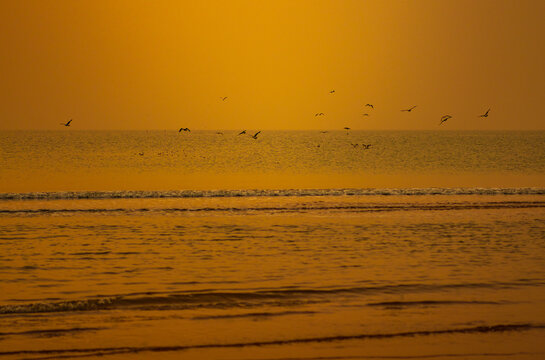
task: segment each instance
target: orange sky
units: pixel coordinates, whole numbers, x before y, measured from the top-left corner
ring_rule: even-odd
[[[71,129],[176,129],[182,126],[194,129],[342,129],[345,125],[355,129],[545,129],[543,107],[545,100],[545,1],[498,0],[332,1],[308,0],[188,1],[4,0],[0,2],[0,129],[61,129],[60,123],[74,118]],[[454,117],[439,128],[439,117],[448,113]],[[476,117],[490,107],[490,116],[485,119]],[[419,105],[411,114],[399,111],[414,105]],[[364,109],[366,103],[375,104],[375,110]],[[326,113],[324,117],[314,117],[317,112]]]

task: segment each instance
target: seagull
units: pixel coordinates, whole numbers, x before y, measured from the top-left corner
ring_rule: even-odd
[[[487,112],[481,115],[478,116],[480,117],[488,117],[488,114],[490,110],[490,108],[486,111]]]
[[[190,132],[192,131],[188,128],[180,128],[178,132],[185,131]]]
[[[369,114],[368,113],[364,113],[364,114],[361,115],[363,116],[369,116]]]
[[[241,131],[238,135],[246,134],[246,130],[242,130],[244,131]]]
[[[322,134],[327,133],[329,132],[327,131],[321,131]]]
[[[221,100],[224,101],[229,97],[226,96],[224,97],[220,97]]]
[[[326,114],[323,113],[317,113],[316,112],[315,117],[318,116],[322,116]]]
[[[328,92],[331,94],[335,93],[335,90],[332,90]]]
[[[224,135],[223,132],[216,132],[216,134],[220,135]]]
[[[67,127],[71,125],[69,124],[73,121],[72,120],[71,118],[69,121],[65,123],[62,123],[60,124]]]
[[[345,130],[347,130],[347,134],[350,129],[349,127],[344,127]]]
[[[449,115],[445,115],[441,117],[441,120],[439,125],[440,125],[444,122],[453,117]]]
[[[369,148],[373,145],[369,144],[362,144],[362,149],[366,150],[367,149],[371,149]]]
[[[408,109],[404,109],[400,111],[404,112],[411,112],[413,109],[417,107],[418,106],[414,106]]]
[[[374,110],[374,106],[373,105],[368,103],[368,104],[365,105],[366,108],[367,106],[373,108]]]
[[[257,139],[257,135],[262,131],[259,131],[255,133],[252,137],[252,138]]]
[[[359,146],[360,145],[356,143],[356,144],[351,143],[351,145],[355,148]]]

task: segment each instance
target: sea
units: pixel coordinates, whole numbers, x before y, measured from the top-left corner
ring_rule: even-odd
[[[0,359],[253,359],[257,360],[362,359],[545,359],[545,131],[261,131],[214,131],[86,131],[70,127],[57,131],[0,131]]]

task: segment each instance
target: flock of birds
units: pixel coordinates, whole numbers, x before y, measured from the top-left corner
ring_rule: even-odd
[[[242,130],[244,131],[239,132],[237,136],[247,134],[252,138],[257,139],[262,130],[258,131],[252,135],[247,133],[247,130]],[[447,114],[441,117],[439,124],[440,126],[448,120],[453,118],[451,115]],[[402,112],[406,112],[410,113],[418,106],[416,105],[409,108],[399,110]],[[179,133],[184,132],[192,132],[188,127],[183,127],[178,130]],[[488,117],[490,111],[490,107],[486,112],[478,116],[479,117],[484,118]],[[361,148],[365,150],[370,149],[371,144],[361,144],[361,147]],[[364,108],[368,108],[374,110],[374,105],[369,103],[364,105]],[[60,124],[68,128],[71,125],[72,119],[65,123]],[[315,113],[314,117],[325,116],[325,113],[319,112],[320,113]],[[226,96],[220,97],[221,101],[225,101],[229,98]],[[355,148],[359,147],[360,144],[350,143]],[[330,90],[328,94],[335,94],[335,90]],[[352,128],[346,127],[343,128],[348,132]],[[363,113],[362,116],[369,116],[369,113]],[[223,135],[222,131],[215,134]],[[322,133],[327,133],[327,131],[322,131]],[[140,155],[144,155],[141,152]],[[317,146],[320,147],[320,145]]]
[[[447,114],[448,115],[443,115],[440,119],[439,125],[441,125],[448,120],[452,118],[452,116]],[[415,105],[407,109],[399,110],[402,112],[410,112],[415,109],[418,105]],[[187,128],[180,128],[177,132],[190,132],[191,130]],[[490,107],[485,113],[478,116],[479,117],[488,117]],[[72,119],[65,123],[60,124],[67,127],[71,125],[72,120]],[[315,114],[315,117],[321,116],[325,116],[326,113],[320,112]],[[368,103],[363,106],[368,107],[374,110],[374,105]],[[221,101],[225,101],[229,98],[226,96],[220,97]],[[260,131],[251,136],[252,138],[257,139],[257,135],[261,132]],[[237,135],[246,134],[246,130],[244,130]],[[336,90],[330,90],[329,93],[334,94]],[[369,116],[369,113],[364,113],[363,116]],[[351,129],[345,126],[344,130],[349,130]],[[223,135],[220,131],[216,133]]]

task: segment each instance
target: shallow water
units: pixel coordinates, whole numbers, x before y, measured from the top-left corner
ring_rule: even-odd
[[[281,143],[292,141],[298,152],[258,158],[265,173],[253,169],[251,146],[267,147],[265,132],[262,144],[243,137],[244,148],[234,152],[205,150],[207,154],[217,153],[219,164],[195,161],[200,150],[187,150],[186,157],[195,159],[180,163],[178,155],[138,155],[139,150],[149,154],[151,145],[143,140],[124,144],[126,133],[105,133],[110,140],[99,139],[102,133],[53,133],[42,140],[33,132],[3,138],[2,169],[0,203],[0,359],[103,358],[301,359],[453,358],[474,359],[540,359],[544,357],[545,309],[545,189],[541,186],[545,157],[538,158],[544,133],[485,133],[480,137],[472,133],[432,135],[439,142],[459,142],[464,164],[458,164],[455,156],[439,157],[433,150],[421,154],[383,149],[383,160],[360,160],[373,153],[350,146],[325,155],[327,161],[310,154],[300,143],[324,135],[339,143],[356,134],[285,133]],[[494,156],[479,153],[471,147],[503,141],[518,145],[520,154],[497,151]],[[222,187],[222,177],[243,178],[239,170],[264,181],[237,187]],[[388,180],[379,188],[340,186],[369,175]],[[408,140],[398,133],[375,133],[391,146],[422,136],[425,142],[425,133],[409,133]],[[155,151],[169,141],[191,141],[172,133],[153,132]],[[451,179],[455,186],[426,187],[436,179]],[[308,186],[321,176],[337,187]],[[207,182],[192,182],[215,170],[219,175]],[[228,140],[214,133],[202,133],[199,138]],[[52,172],[55,183],[35,176]],[[130,181],[123,183],[124,176],[138,179],[139,188]],[[421,186],[394,187],[400,181]],[[146,184],[140,180],[155,177],[158,182]],[[302,165],[289,167],[294,156]],[[104,171],[104,181],[91,175]],[[180,178],[185,186],[171,186]],[[131,134],[141,139],[145,132]],[[42,155],[46,146],[52,155]]]

